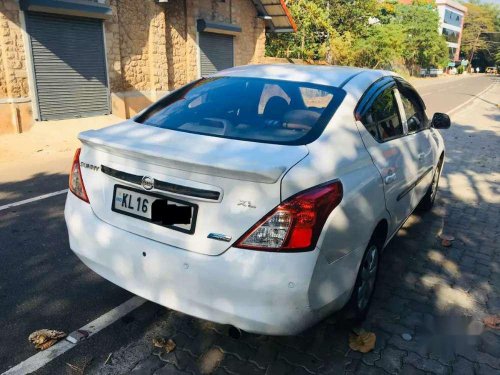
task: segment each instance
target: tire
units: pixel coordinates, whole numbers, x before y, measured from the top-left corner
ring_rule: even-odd
[[[435,200],[439,186],[439,181],[441,172],[442,164],[443,164],[441,159],[436,169],[431,183],[425,195],[422,199],[418,207],[420,211],[429,211],[433,208]]]
[[[346,306],[346,318],[355,322],[363,321],[366,317],[370,306],[375,286],[378,273],[380,252],[380,246],[372,241],[368,246],[363,256],[354,287],[351,297]]]

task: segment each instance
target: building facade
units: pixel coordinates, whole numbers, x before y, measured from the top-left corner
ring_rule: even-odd
[[[282,0],[56,0],[0,0],[0,133],[25,132],[37,121],[91,116],[111,113],[124,118],[129,118],[166,93],[198,78],[232,66],[259,62],[264,56],[266,31],[285,32],[294,31],[295,26]]]
[[[450,62],[456,62],[460,60],[460,51],[463,27],[464,23],[464,18],[467,12],[467,8],[455,1],[449,0],[435,0],[441,21],[440,32],[446,39],[449,51]]]

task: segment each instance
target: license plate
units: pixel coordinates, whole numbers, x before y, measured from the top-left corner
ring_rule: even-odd
[[[112,207],[112,211],[176,230],[190,234],[194,233],[197,210],[198,206],[191,203],[164,196],[154,193],[146,193],[143,191],[120,185],[115,185],[114,190]]]

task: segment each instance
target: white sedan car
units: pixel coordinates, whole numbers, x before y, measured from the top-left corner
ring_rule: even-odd
[[[437,114],[429,122],[422,99],[411,85],[391,72],[339,67],[279,65],[237,67],[191,83],[169,94],[132,119],[111,127],[80,133],[82,148],[77,150],[71,171],[65,214],[71,248],[88,267],[112,282],[142,297],[183,313],[257,333],[280,335],[297,334],[343,306],[353,318],[362,318],[368,309],[380,263],[379,254],[417,206],[429,210],[434,202],[444,158],[444,143],[437,129],[450,127],[450,118],[444,114]]]

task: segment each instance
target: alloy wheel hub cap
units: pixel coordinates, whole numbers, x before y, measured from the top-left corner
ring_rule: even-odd
[[[375,282],[378,263],[378,252],[377,247],[373,246],[369,248],[363,262],[361,272],[361,282],[358,288],[358,302],[357,300],[359,310],[363,310],[367,305],[374,288]]]

